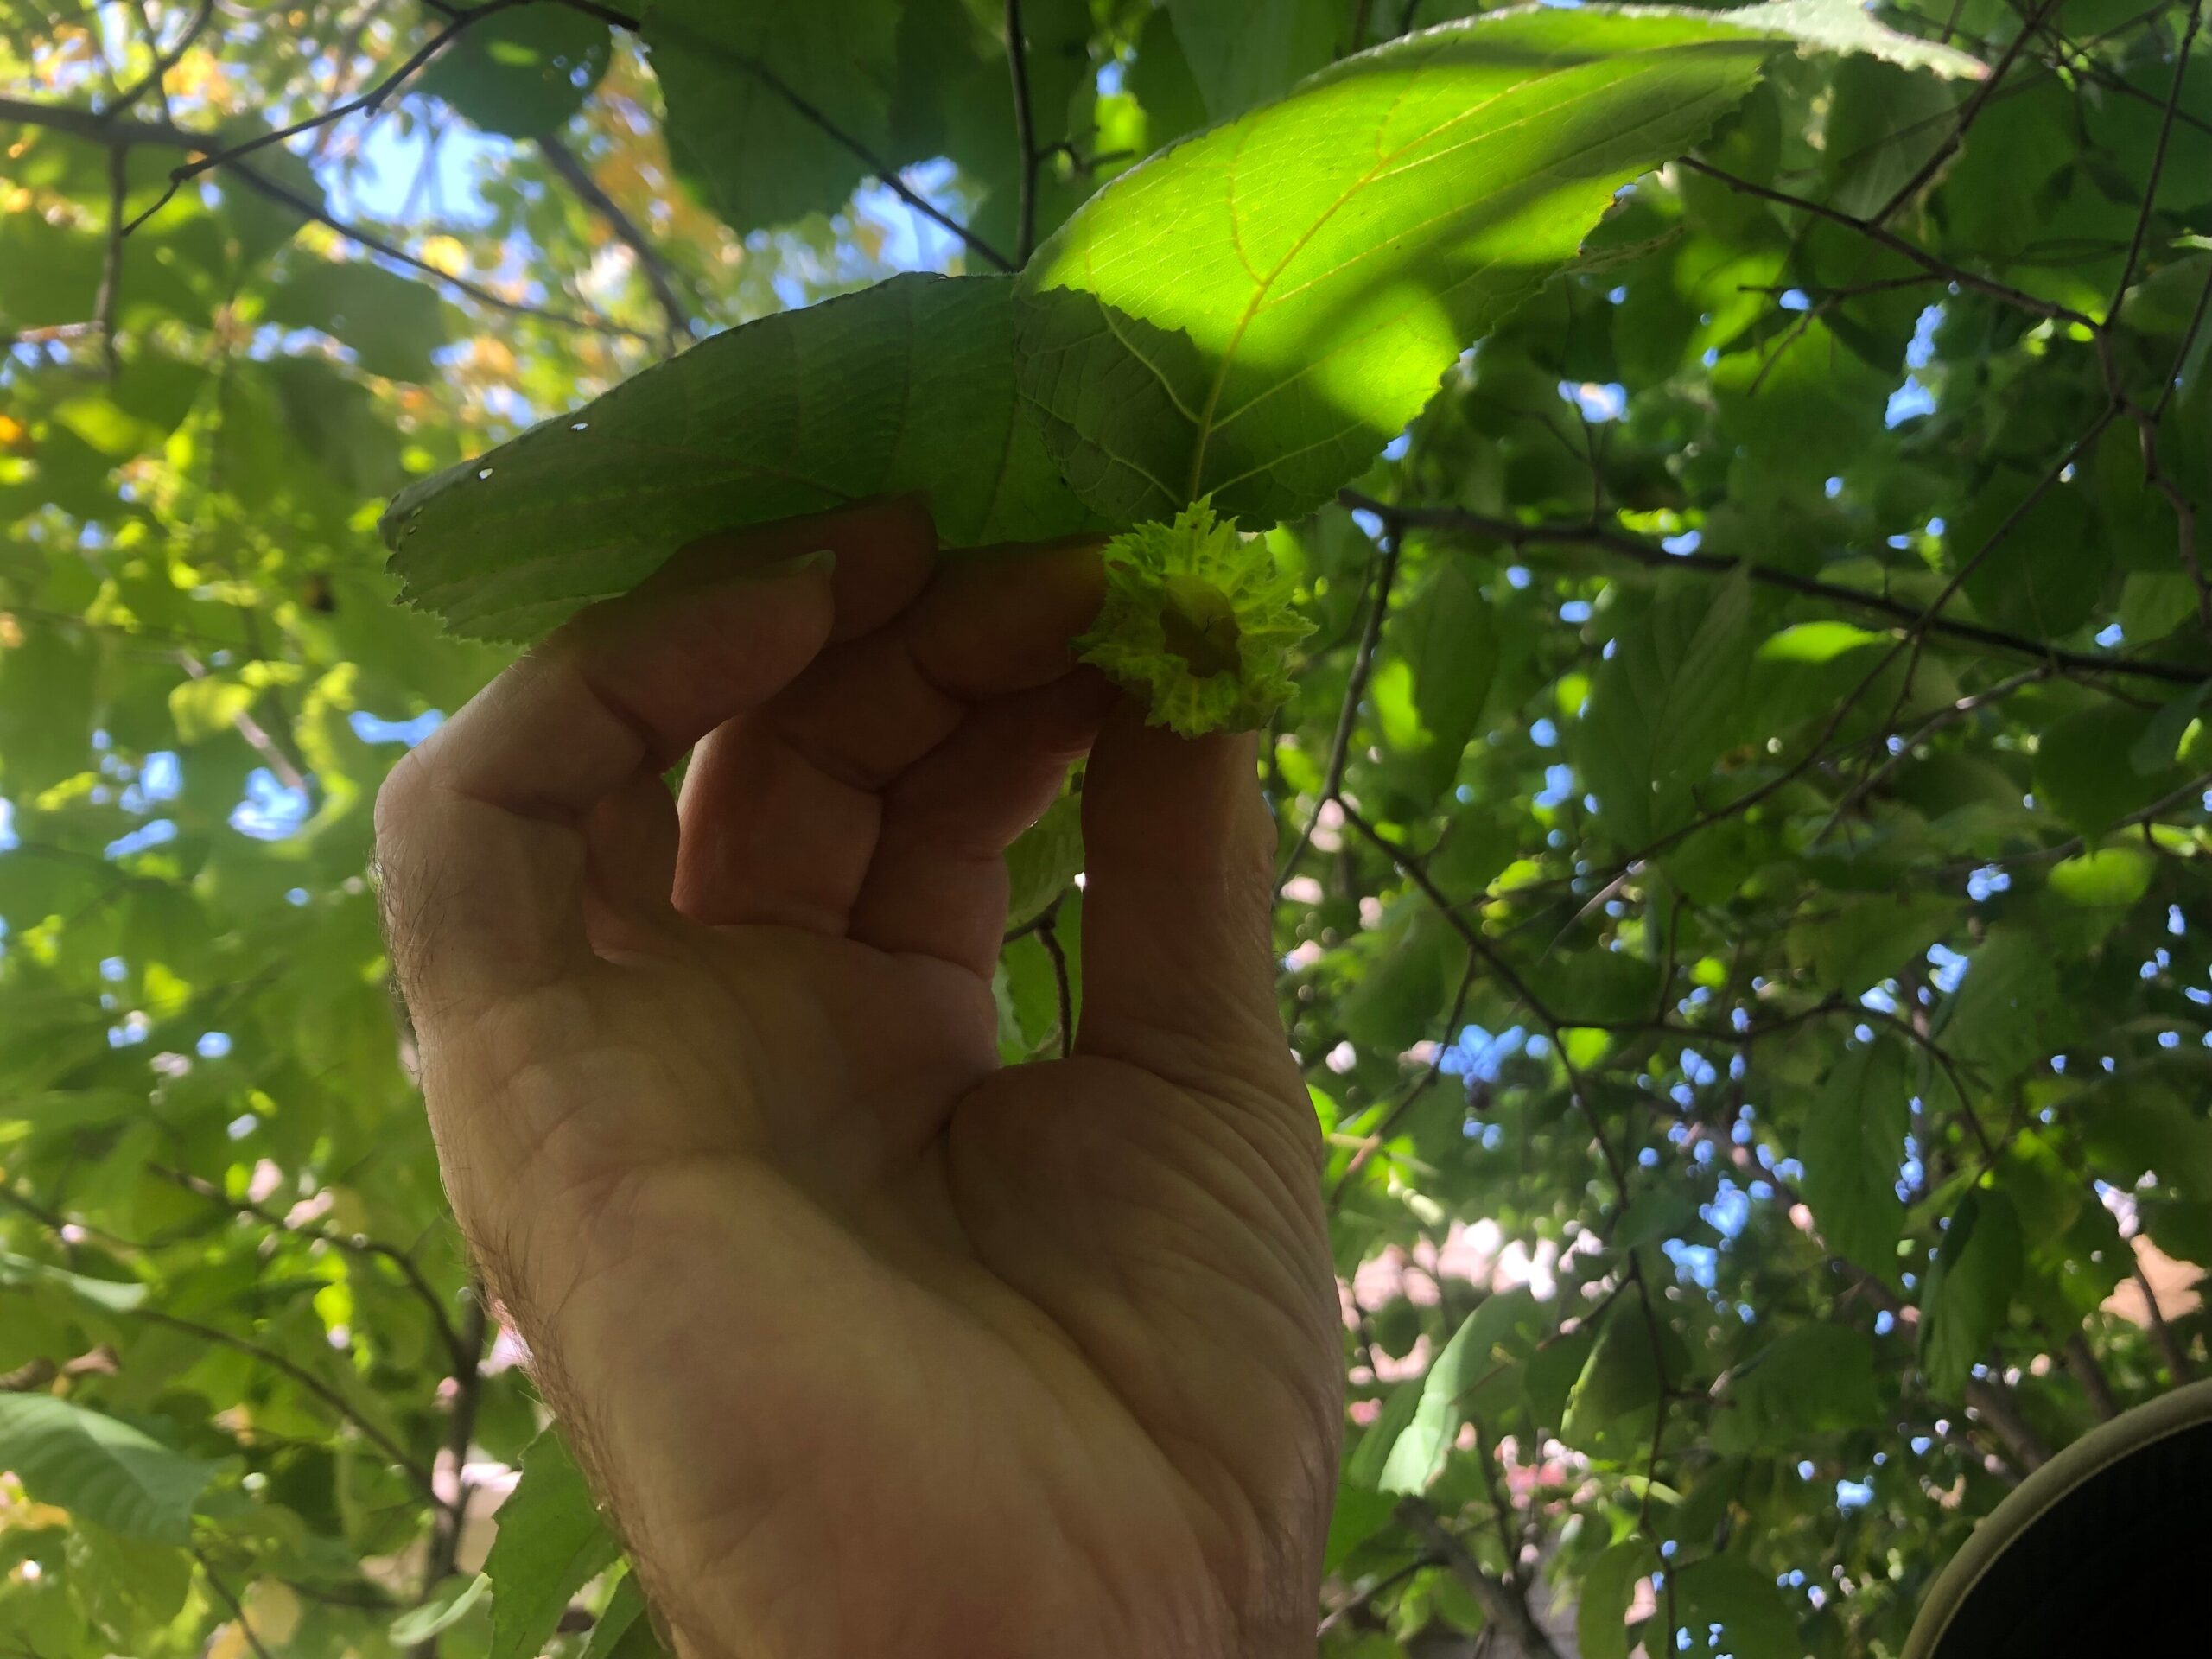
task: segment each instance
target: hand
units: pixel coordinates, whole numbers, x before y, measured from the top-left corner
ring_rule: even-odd
[[[1268,935],[1273,833],[1247,736],[1185,741],[1147,727],[1067,650],[1101,594],[1095,547],[937,555],[920,508],[899,503],[784,524],[689,551],[634,594],[589,611],[499,679],[397,768],[378,801],[378,847],[395,964],[419,1034],[424,1088],[454,1208],[685,1659],[1201,1659],[1308,1654],[1340,1430],[1338,1311],[1318,1197],[1316,1123],[1278,1020]],[[1071,1059],[1000,1069],[990,981],[1007,919],[1002,849],[1041,811],[1086,750],[1081,1017]],[[678,804],[662,774],[696,745]]]

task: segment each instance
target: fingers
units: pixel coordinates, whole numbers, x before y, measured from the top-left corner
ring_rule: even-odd
[[[1198,1090],[1288,1063],[1274,995],[1270,931],[1274,830],[1255,776],[1255,738],[1246,733],[1185,740],[1143,723],[1138,709],[1126,702],[1109,716],[1086,769],[1084,798],[1086,880],[1083,920],[1084,999],[1076,1051],[1131,1062]]]
[[[924,578],[927,522],[912,503],[893,503],[775,525],[754,535],[710,539],[685,549],[633,594],[587,611],[502,675],[396,769],[378,799],[378,846],[395,963],[404,992],[435,1007],[545,983],[590,960],[586,899],[588,871],[596,909],[666,899],[671,818],[657,776],[702,735],[788,684],[842,625],[836,607],[849,603],[854,626],[901,608]]]
[[[874,855],[849,918],[849,936],[885,952],[935,955],[988,979],[1000,952],[1007,915],[1006,848],[1039,817],[1058,792],[1069,766],[1088,750],[1116,693],[1094,671],[1080,670],[1039,690],[977,706],[956,734],[906,772],[887,793]]]
[[[973,705],[1053,683],[1071,669],[1070,640],[1095,615],[1102,585],[1094,548],[1080,545],[962,554],[944,561],[925,594],[888,627],[833,648],[772,703],[728,724],[700,747],[685,782],[676,905],[686,916],[714,925],[779,925],[838,934],[848,929],[884,823],[883,791],[959,730]]]

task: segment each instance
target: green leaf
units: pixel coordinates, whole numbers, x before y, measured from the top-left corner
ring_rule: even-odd
[[[1783,629],[1761,643],[1755,656],[1760,663],[1826,664],[1842,655],[1885,643],[1885,637],[1840,620],[1824,620],[1797,624]]]
[[[43,1286],[55,1288],[79,1301],[108,1313],[126,1313],[143,1304],[147,1287],[140,1282],[94,1278],[7,1252],[0,1252],[0,1287],[16,1287]]]
[[[2158,865],[2153,855],[2133,846],[2113,846],[2086,853],[2053,865],[2046,878],[2050,889],[2069,904],[2083,908],[2124,909],[2138,902],[2148,891]]]
[[[266,296],[260,321],[282,327],[311,329],[323,333],[351,350],[362,368],[371,373],[401,381],[428,381],[436,373],[432,354],[453,337],[451,310],[427,280],[403,277],[365,261],[298,260]]]
[[[1798,1153],[1804,1171],[1799,1185],[1821,1237],[1834,1255],[1885,1280],[1893,1275],[1905,1208],[1896,1190],[1904,1158],[1904,1141],[1910,1122],[1910,1090],[1902,1052],[1895,1041],[1885,1039],[1849,1050],[1817,1098],[1800,1140]]]
[[[478,128],[512,137],[528,137],[556,130],[577,112],[606,70],[611,50],[610,29],[605,22],[562,6],[534,5],[491,16],[464,31],[429,63],[411,90],[442,99]]]
[[[1463,752],[1476,733],[1500,663],[1500,648],[1491,609],[1467,564],[1456,561],[1445,563],[1394,621],[1393,632],[1412,671],[1414,705],[1420,717],[1422,781],[1433,791],[1448,787],[1457,772]]]
[[[2162,798],[2183,780],[2171,759],[2153,772],[2139,771],[2135,756],[2145,747],[2155,715],[2117,703],[2106,703],[2061,718],[2044,728],[2039,736],[2035,765],[2035,792],[2039,802],[2069,822],[2088,837],[2102,834],[2126,817]]]
[[[179,741],[185,745],[195,744],[232,728],[238,716],[249,711],[256,696],[252,689],[228,677],[212,674],[178,682],[168,693],[168,704]]]
[[[1577,732],[1582,773],[1599,800],[1599,824],[1623,848],[1639,849],[1690,822],[1696,810],[1697,791],[1714,760],[1730,745],[1745,717],[1744,696],[1750,664],[1751,584],[1741,570],[1720,582],[1685,583],[1669,591],[1618,638],[1612,657],[1599,666]]]
[[[481,1573],[471,1576],[456,1574],[446,1579],[419,1605],[394,1618],[387,1632],[394,1644],[406,1646],[433,1638],[467,1615],[491,1591],[491,1579]]]
[[[1338,63],[1283,99],[1179,144],[1109,184],[1040,249],[1023,274],[1022,386],[1046,421],[1046,440],[1080,496],[1116,521],[1164,517],[1200,495],[1255,524],[1295,515],[1323,501],[1418,412],[1461,348],[1503,319],[1570,257],[1622,183],[1695,142],[1753,82],[1772,45],[1755,34],[1710,19],[1585,9],[1571,13],[1527,10],[1422,33]]]
[[[2039,639],[2057,640],[2082,625],[2097,605],[2111,551],[2094,531],[2091,508],[2084,491],[2062,484],[2052,486],[2021,511],[2040,477],[2016,467],[2004,471],[1975,493],[1971,507],[1949,524],[1945,535],[1946,551],[1955,567],[1975,562],[1963,588],[1976,609],[1998,626]]]
[[[1147,135],[1155,149],[1206,124],[1209,118],[1203,95],[1177,35],[1169,9],[1162,6],[1149,12],[1138,39],[1135,60],[1128,72],[1124,85],[1139,102],[1146,118]]]
[[[1770,1573],[1738,1555],[1721,1555],[1691,1563],[1675,1573],[1675,1614],[1692,1639],[1686,1651],[1694,1655],[1726,1654],[1735,1659],[1801,1659],[1805,1646],[1799,1636],[1796,1616]]]
[[[1627,1539],[1609,1547],[1587,1567],[1580,1584],[1574,1636],[1582,1659],[1628,1659],[1627,1620],[1637,1587],[1644,1576],[1650,1549],[1642,1540]]]
[[[1213,120],[1226,119],[1287,90],[1294,82],[1327,65],[1337,53],[1349,18],[1340,0],[1168,0],[1166,10],[1185,56]]]
[[[1664,1387],[1649,1318],[1639,1301],[1618,1306],[1607,1318],[1568,1398],[1560,1437],[1566,1444],[1587,1451],[1606,1428],[1624,1417],[1656,1405]]]
[[[1991,1081],[2005,1078],[2063,1042],[2063,1035],[2051,1026],[2062,997],[2049,946],[2031,930],[2006,924],[1992,928],[1983,944],[1973,952],[1964,978],[1939,1010],[1933,1032],[1969,1077]]]
[[[1793,924],[1787,945],[1791,961],[1810,967],[1821,989],[1854,997],[1923,956],[1929,946],[1942,938],[1957,919],[1959,906],[1953,899],[1925,893],[1883,895],[1844,904],[1828,913]]]
[[[487,453],[416,484],[394,500],[379,524],[405,596],[474,638],[533,638],[585,604],[633,588],[680,546],[703,536],[903,492],[926,491],[940,540],[953,548],[1065,536],[1096,523],[1063,487],[1032,426],[1018,419],[1013,378],[1011,286],[1006,279],[904,276],[852,296],[734,328]]]
[[[1423,1384],[1400,1382],[1386,1398],[1377,1415],[1353,1447],[1345,1465],[1344,1478],[1345,1485],[1366,1491],[1380,1491],[1384,1471],[1399,1438],[1412,1421],[1426,1391]]]
[[[736,232],[777,225],[839,207],[871,170],[854,145],[880,153],[888,146],[899,9],[887,0],[810,0],[810,3],[733,6],[721,0],[652,0],[643,17],[642,36],[668,108],[664,130],[677,168],[704,201]]]
[[[634,1573],[626,1573],[616,1584],[607,1604],[594,1624],[582,1659],[645,1659],[661,1651],[646,1611],[645,1598]]]
[[[1467,1396],[1484,1378],[1501,1363],[1500,1346],[1536,1309],[1535,1299],[1525,1289],[1516,1288],[1491,1294],[1459,1326],[1431,1365],[1424,1379],[1412,1420],[1393,1444],[1377,1481],[1381,1491],[1413,1495],[1425,1491],[1440,1472],[1462,1423],[1468,1420]]]
[[[1007,926],[1009,931],[1027,925],[1062,893],[1084,867],[1080,796],[1065,794],[1053,801],[1036,823],[1017,838],[1004,855],[1008,875],[1009,905]]]
[[[2131,1187],[2154,1173],[2160,1187],[2191,1199],[2212,1200],[2212,1125],[2169,1090],[2147,1081],[2125,1086],[2109,1085],[2096,1091],[2080,1111],[2084,1147],[2105,1178]]]
[[[1919,1340],[1920,1360],[1931,1391],[1939,1398],[1955,1399],[2002,1327],[2023,1272],[2023,1240],[2016,1212],[2002,1192],[1969,1188],[1953,1211],[1923,1287]]]
[[[490,1659],[531,1659],[553,1634],[563,1610],[580,1587],[615,1559],[617,1546],[597,1510],[588,1485],[556,1430],[540,1433],[522,1456],[520,1481],[499,1510],[497,1535],[483,1569],[493,1586],[493,1629]]]
[[[127,1423],[47,1395],[0,1393],[0,1468],[12,1470],[32,1497],[67,1510],[127,1538],[173,1545],[189,1541],[192,1509],[217,1471],[216,1465],[186,1457]]]
[[[1840,1325],[1808,1324],[1789,1329],[1739,1367],[1729,1383],[1726,1408],[1715,1419],[1716,1446],[1726,1452],[1750,1454],[1764,1449],[1789,1450],[1802,1447],[1806,1435],[1877,1426],[1882,1420],[1882,1405],[1876,1382],[1878,1358],[1872,1339],[1863,1332]]]

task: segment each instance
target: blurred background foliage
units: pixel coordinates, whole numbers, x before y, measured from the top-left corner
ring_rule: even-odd
[[[1785,61],[1705,148],[1624,191],[1583,264],[1472,352],[1341,507],[1273,533],[1318,626],[1264,766],[1283,830],[1283,1005],[1328,1138],[1351,1432],[1319,1621],[1328,1655],[1894,1654],[1930,1576],[2008,1487],[2085,1429],[2205,1367],[2200,1263],[2212,1263],[2212,951],[2207,951],[2212,605],[2201,562],[2212,486],[2212,63],[2195,0],[1904,0],[1875,14],[1992,65],[1983,80],[1937,81],[1864,57]],[[368,810],[383,772],[501,664],[391,602],[372,526],[384,497],[719,327],[914,269],[981,270],[1014,257],[1119,168],[1353,48],[1477,10],[1431,0],[811,0],[801,6],[385,0],[0,0],[0,1653],[79,1656],[647,1653],[652,1633],[547,1449],[533,1515],[477,1577],[542,1414],[448,1218],[374,918]],[[1058,816],[1023,850],[1001,985],[1008,1059],[1057,1051],[1081,922]],[[1026,50],[1027,142],[1008,76],[1009,19]]]

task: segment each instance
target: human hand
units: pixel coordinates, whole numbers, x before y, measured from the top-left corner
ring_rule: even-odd
[[[394,960],[420,1039],[423,1086],[454,1208],[684,1658],[1205,1659],[1308,1653],[1337,1459],[1340,1328],[1317,1187],[1317,1127],[1275,1010],[1268,933],[1273,832],[1246,735],[1183,741],[1147,727],[1067,651],[1101,592],[1094,547],[965,554],[940,563],[922,509],[900,502],[774,526],[683,554],[638,592],[591,610],[505,674],[396,769],[378,803],[378,849]],[[1072,1058],[1000,1069],[990,981],[1006,920],[1002,849],[1039,813],[1085,751],[1083,1002]],[[678,804],[662,773],[696,744]]]

